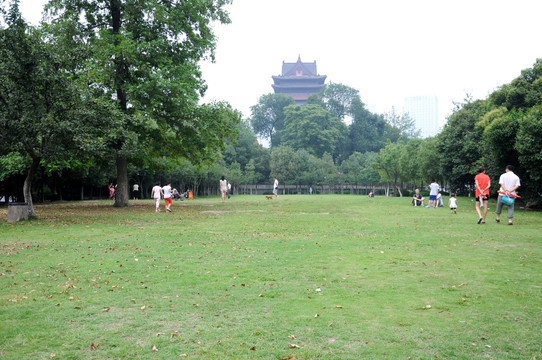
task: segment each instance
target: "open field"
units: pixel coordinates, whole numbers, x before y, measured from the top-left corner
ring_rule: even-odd
[[[36,207],[39,220],[8,224],[6,207],[0,211],[0,359],[162,359],[186,357],[204,359],[542,359],[542,212],[516,211],[515,226],[494,223],[494,214],[488,215],[488,224],[478,225],[472,199],[458,198],[458,215],[451,215],[447,208],[431,209],[410,207],[410,199],[340,195],[311,196],[296,195],[267,200],[262,196],[235,196],[223,205],[218,197],[173,203],[173,213],[155,213],[152,200],[139,201],[124,209],[114,209],[109,201],[41,205]]]

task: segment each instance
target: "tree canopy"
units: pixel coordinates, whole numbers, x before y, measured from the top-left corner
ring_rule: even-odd
[[[86,80],[90,86],[101,89],[104,98],[113,103],[119,110],[119,115],[108,129],[107,138],[109,145],[114,151],[117,167],[117,186],[116,206],[128,206],[128,187],[127,164],[134,153],[149,151],[174,154],[189,157],[194,162],[207,159],[223,147],[225,138],[234,138],[236,134],[235,127],[241,117],[226,104],[212,104],[199,107],[198,102],[206,88],[197,62],[203,59],[212,58],[216,40],[211,27],[214,20],[225,24],[230,21],[227,12],[222,8],[231,1],[225,0],[194,0],[179,2],[143,0],[51,0],[45,9],[53,20],[50,29],[55,36],[62,38],[70,53],[81,54],[78,70],[78,75]]]

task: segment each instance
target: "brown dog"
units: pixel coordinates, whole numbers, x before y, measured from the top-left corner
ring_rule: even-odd
[[[268,200],[272,200],[274,198],[272,197],[273,196],[267,195],[264,197]]]

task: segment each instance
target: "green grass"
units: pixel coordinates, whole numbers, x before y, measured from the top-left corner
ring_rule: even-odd
[[[270,202],[262,196],[235,196],[223,205],[218,197],[173,203],[174,213],[155,213],[152,201],[140,201],[125,209],[114,209],[108,201],[36,206],[39,220],[7,224],[7,209],[0,209],[0,359],[56,359],[179,358],[183,354],[196,359],[531,359],[542,357],[542,259],[541,212],[516,211],[515,225],[496,224],[492,213],[486,225],[477,225],[473,202],[465,197],[458,200],[458,215],[451,215],[447,208],[431,209],[411,207],[409,199],[341,195],[311,196],[282,196]]]

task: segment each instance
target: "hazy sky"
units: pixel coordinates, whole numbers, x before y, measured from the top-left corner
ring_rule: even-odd
[[[485,97],[499,86],[509,82],[520,74],[521,70],[532,66],[537,58],[542,58],[540,19],[542,0],[338,0],[235,0],[228,8],[233,23],[226,25],[215,25],[215,31],[218,37],[215,63],[204,62],[201,67],[208,86],[205,101],[213,99],[228,101],[246,117],[250,116],[250,106],[255,105],[261,95],[273,92],[271,75],[280,75],[282,61],[295,62],[299,55],[304,62],[316,61],[318,72],[327,76],[327,82],[341,83],[359,90],[363,102],[379,113],[390,111],[392,106],[402,112],[404,97],[435,94],[439,100],[439,117],[442,124],[453,107],[452,101],[462,101],[468,92],[476,99]],[[47,0],[20,0],[20,6],[24,16],[34,24],[40,19],[42,6]]]

